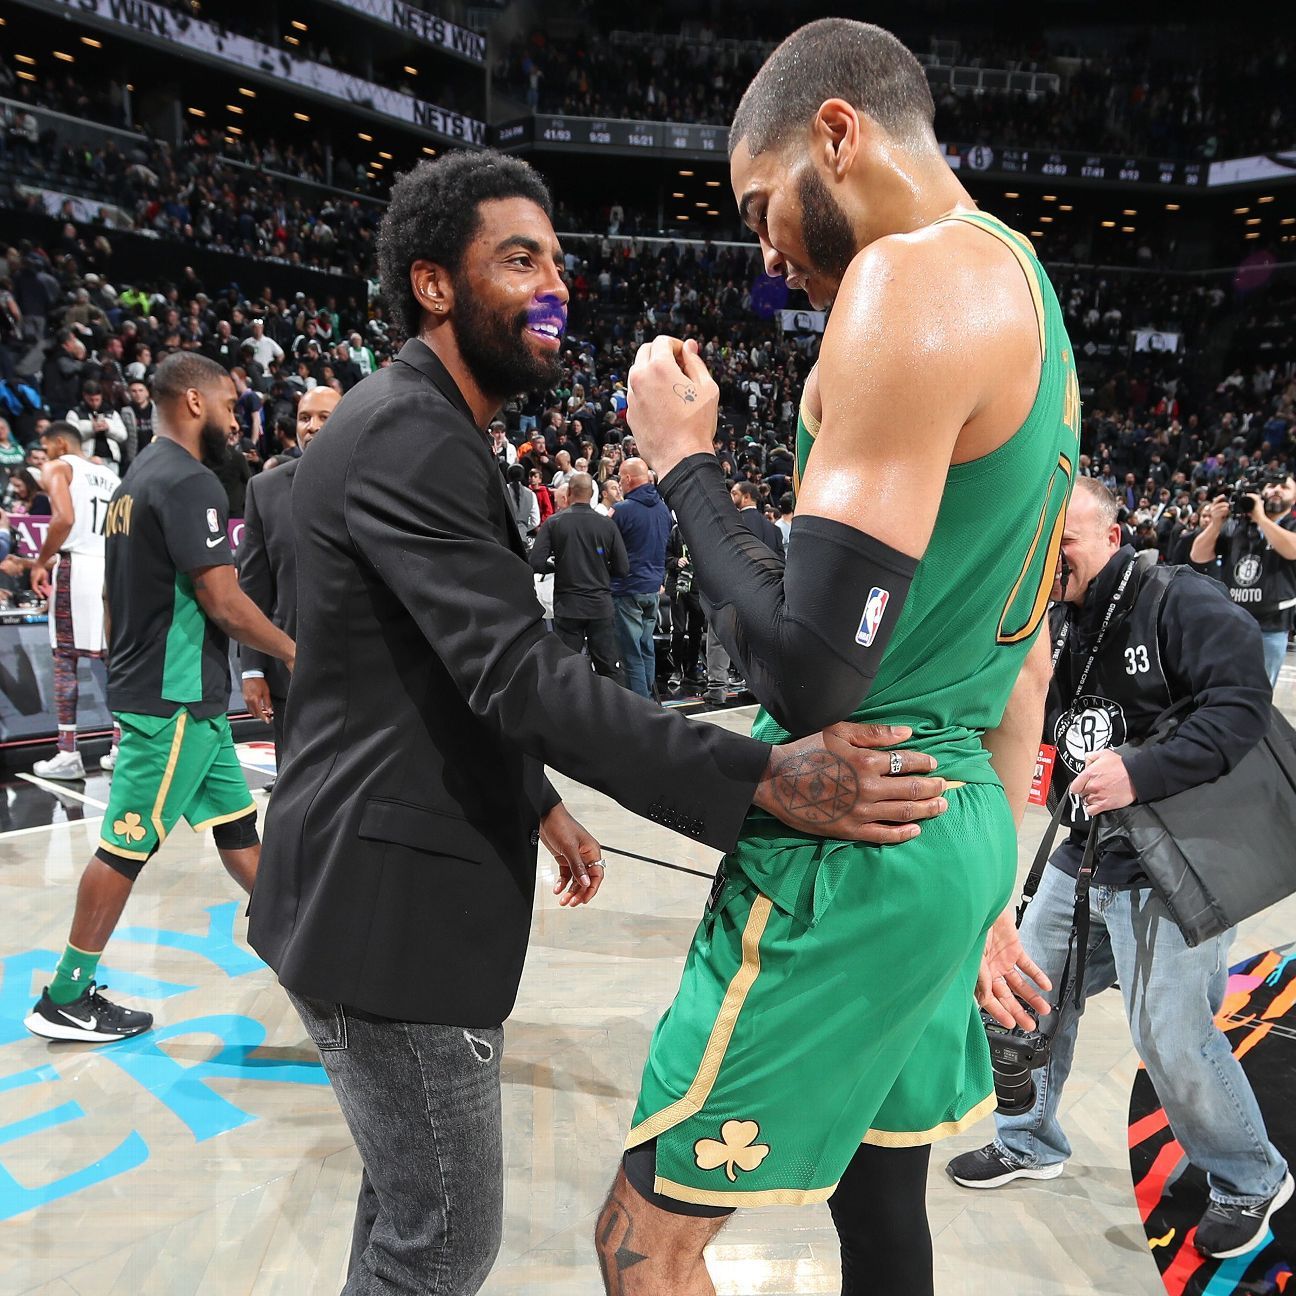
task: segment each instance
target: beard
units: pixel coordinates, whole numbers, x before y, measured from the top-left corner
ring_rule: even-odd
[[[797,179],[797,192],[802,212],[802,235],[807,254],[813,263],[811,269],[838,282],[843,278],[857,251],[854,234],[844,213],[815,169],[807,164]]]
[[[1285,513],[1289,506],[1281,496],[1272,495],[1264,499],[1264,511],[1268,517],[1278,517]]]
[[[223,421],[217,422],[209,420],[203,424],[200,439],[203,461],[212,464],[221,464],[228,455],[228,424]]]
[[[461,355],[479,388],[486,394],[503,398],[524,392],[547,389],[557,383],[563,372],[557,351],[552,357],[535,355],[528,347],[524,335],[528,320],[525,310],[511,316],[492,312],[482,305],[466,281],[457,277],[453,281],[455,300],[455,333]]]

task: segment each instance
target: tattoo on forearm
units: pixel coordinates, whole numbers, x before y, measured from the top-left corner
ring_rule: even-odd
[[[625,1271],[650,1257],[632,1248],[633,1218],[630,1211],[620,1197],[613,1193],[604,1209],[606,1221],[598,1237],[598,1256],[607,1296],[627,1296],[623,1276]]]
[[[672,388],[673,392],[685,403],[692,403],[696,401],[697,397],[697,393],[696,389],[692,384],[684,383],[675,383]]]
[[[776,758],[773,785],[778,807],[808,826],[825,827],[838,823],[851,811],[858,797],[859,787],[855,773],[843,759],[827,751],[821,750]]]

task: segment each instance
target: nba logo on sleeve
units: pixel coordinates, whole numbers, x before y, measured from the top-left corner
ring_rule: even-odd
[[[207,520],[210,531],[219,534],[219,520],[217,510],[213,508],[206,509]]]
[[[875,586],[871,591],[865,606],[855,638],[856,642],[864,648],[872,645],[880,628],[889,598],[889,592]]]

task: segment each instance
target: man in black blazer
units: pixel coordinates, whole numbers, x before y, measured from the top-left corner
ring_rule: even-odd
[[[747,529],[781,558],[785,558],[782,534],[774,523],[766,517],[759,506],[759,495],[755,486],[749,481],[736,481],[731,489],[730,494],[739,512],[739,517]]]
[[[842,727],[777,748],[672,714],[598,676],[544,627],[526,554],[483,429],[510,394],[553,386],[568,297],[544,182],[522,161],[485,150],[421,164],[394,185],[377,246],[383,294],[410,337],[395,362],[347,392],[300,467],[291,493],[301,600],[284,764],[269,811],[251,915],[250,943],[272,965],[316,1043],[364,1163],[346,1293],[477,1292],[497,1253],[502,1221],[501,1024],[514,1004],[531,920],[538,840],[556,857],[562,904],[591,900],[605,876],[598,843],[570,816],[544,775],[544,762],[609,794],[632,811],[721,850],[732,846],[753,803],[804,831],[875,841],[898,841],[904,830],[877,821],[879,803],[921,797],[904,818],[937,814],[942,781],[912,778],[931,771],[930,757],[866,750],[895,742],[893,732]],[[825,780],[846,796],[823,797]]]
[[[295,548],[291,512],[292,486],[301,459],[294,459],[276,468],[259,474],[248,483],[244,516],[244,530],[237,554],[240,586],[263,613],[291,637],[295,635],[297,616],[297,586]],[[247,647],[242,647],[242,689],[245,704],[252,715],[273,726],[277,768],[283,752],[284,719],[290,674],[280,661]],[[296,415],[298,438],[304,449],[342,398],[331,388],[315,387],[301,398]]]
[[[595,513],[591,505],[595,485],[588,473],[573,473],[569,481],[570,506],[548,518],[538,531],[530,556],[531,569],[539,575],[554,571],[554,628],[562,642],[578,653],[587,646],[596,672],[623,685],[624,680],[610,584],[611,578],[629,574],[629,559],[621,532],[611,518]]]

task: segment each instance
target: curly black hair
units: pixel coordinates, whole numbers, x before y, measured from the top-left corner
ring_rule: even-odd
[[[519,197],[534,201],[552,219],[552,204],[548,188],[537,172],[526,162],[490,149],[476,152],[457,151],[435,160],[426,160],[399,178],[391,190],[389,205],[380,226],[377,243],[380,292],[383,302],[400,320],[405,337],[417,337],[424,309],[415,297],[410,284],[410,267],[415,260],[432,261],[453,273],[459,269],[465,249],[480,228],[479,204],[490,200]]]

